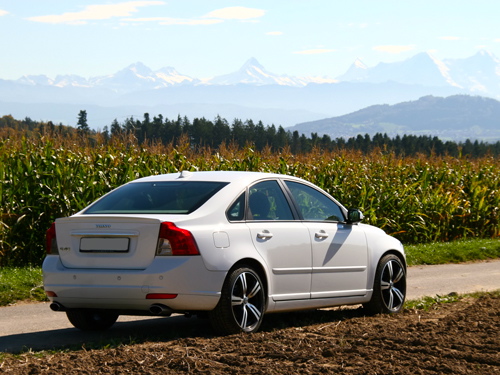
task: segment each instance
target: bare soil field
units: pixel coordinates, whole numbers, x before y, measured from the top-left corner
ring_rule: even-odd
[[[4,356],[0,369],[0,373],[15,374],[275,374],[482,374],[500,374],[500,299],[497,294],[477,298],[464,298],[457,302],[434,305],[428,311],[409,309],[398,315],[363,316],[363,309],[319,310],[299,313],[268,315],[260,332],[251,335],[241,334],[222,337],[214,336],[208,324],[197,325],[197,331],[178,332],[173,336],[159,337],[104,349],[79,348],[72,350]]]

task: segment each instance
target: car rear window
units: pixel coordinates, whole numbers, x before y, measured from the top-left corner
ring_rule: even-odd
[[[84,211],[84,214],[132,214],[143,213],[166,214],[188,214],[199,208],[228,183],[224,182],[176,181],[167,181],[165,182],[138,182],[125,185],[113,191],[92,205]]]

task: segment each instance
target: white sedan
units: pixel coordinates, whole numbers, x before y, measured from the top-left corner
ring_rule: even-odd
[[[267,173],[215,171],[211,172],[185,172],[154,176],[134,180],[110,192],[80,212],[70,217],[57,219],[47,232],[47,255],[43,264],[44,287],[53,311],[65,311],[71,323],[81,330],[103,330],[113,325],[119,315],[170,315],[174,313],[198,314],[208,313],[213,326],[219,333],[255,332],[261,324],[264,314],[268,313],[356,304],[363,304],[371,313],[396,313],[402,309],[406,292],[406,261],[402,243],[377,228],[360,223],[363,217],[359,209],[348,210],[320,188],[304,180],[291,176]]]

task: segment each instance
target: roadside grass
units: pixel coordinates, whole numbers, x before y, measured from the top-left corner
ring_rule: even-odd
[[[443,296],[437,295],[433,297],[428,296],[413,300],[409,300],[405,301],[404,308],[408,310],[422,310],[427,311],[440,304],[453,303],[461,300],[464,298],[482,298],[486,296],[490,296],[496,298],[500,298],[500,289],[488,292],[478,292],[463,294],[451,293],[447,295]]]
[[[409,245],[405,246],[408,266],[437,264],[456,263],[500,258],[500,240],[496,239],[470,239],[444,243],[434,243],[415,245]],[[6,306],[21,301],[47,301],[43,288],[42,273],[41,268],[34,267],[24,268],[13,268],[5,267],[0,269],[0,306]]]
[[[500,239],[468,239],[451,242],[422,244],[414,245],[406,245],[405,249],[407,257],[407,262],[409,266],[420,265],[429,265],[466,262],[500,258]]]
[[[12,268],[6,267],[0,269],[0,306],[5,306],[20,301],[46,301],[47,299],[43,290],[42,273],[41,268],[30,267],[22,268]]]

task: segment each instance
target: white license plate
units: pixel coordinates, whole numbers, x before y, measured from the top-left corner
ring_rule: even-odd
[[[129,252],[129,238],[112,238],[102,237],[96,238],[92,237],[83,237],[80,241],[80,252]]]

